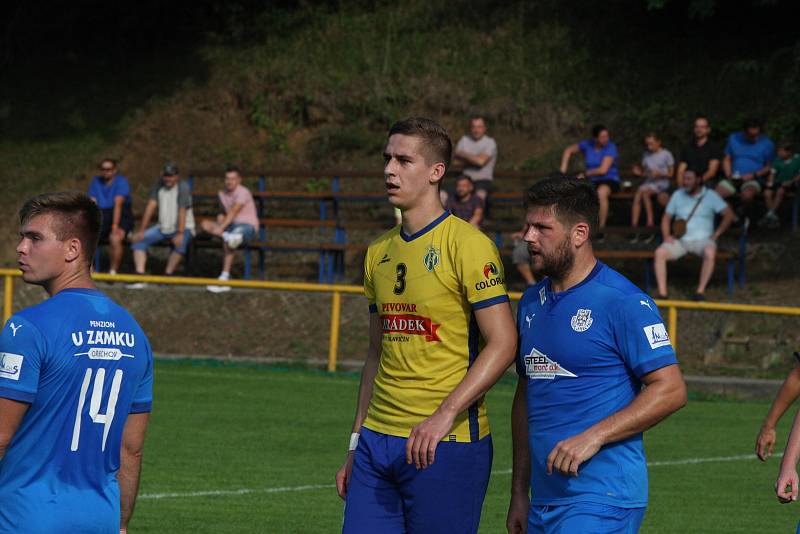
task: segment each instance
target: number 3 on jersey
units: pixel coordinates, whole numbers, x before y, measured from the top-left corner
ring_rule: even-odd
[[[98,368],[96,373],[90,401],[89,414],[93,423],[104,424],[102,446],[102,451],[105,450],[106,442],[115,414],[115,408],[120,390],[123,373],[121,369],[115,370],[105,414],[99,413],[101,404],[103,388],[105,377],[105,368]],[[92,375],[93,370],[89,367],[85,373],[79,397],[70,451],[77,451],[79,447],[82,413]]]
[[[406,275],[406,265],[403,263],[399,263],[396,268],[396,272],[397,276],[396,283],[394,287],[394,294],[399,295],[403,293],[406,287],[406,283],[405,279]]]

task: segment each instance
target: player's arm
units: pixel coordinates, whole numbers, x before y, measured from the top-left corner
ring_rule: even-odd
[[[723,172],[726,178],[731,178],[732,174],[732,159],[730,154],[725,154],[722,163]]]
[[[560,173],[566,173],[568,169],[569,165],[569,161],[572,155],[579,152],[579,148],[578,144],[572,144],[563,150],[562,157],[560,167]]]
[[[729,205],[721,212],[722,218],[720,223],[713,234],[712,239],[716,241],[724,234],[736,218],[735,214],[733,210]]]
[[[800,411],[795,417],[790,435],[788,439],[781,465],[780,471],[775,486],[776,495],[780,502],[785,504],[794,501],[798,500],[798,476],[796,466],[800,457]]]
[[[484,210],[483,207],[477,207],[474,212],[472,216],[468,222],[477,228],[479,228],[482,222]]]
[[[609,170],[615,159],[611,156],[604,156],[599,167],[586,171],[585,175],[588,177],[593,176],[601,176],[606,174]]]
[[[127,418],[123,432],[120,454],[120,467],[117,474],[117,478],[120,490],[120,502],[121,508],[120,527],[121,531],[126,529],[133,513],[134,507],[138,492],[144,441],[149,415],[148,413],[130,413]]]
[[[800,396],[800,365],[798,365],[788,374],[770,408],[763,422],[756,441],[755,452],[759,459],[764,461],[772,454],[776,438],[776,425],[792,403]]]
[[[417,468],[425,468],[435,460],[435,452],[438,444],[451,429],[456,417],[487,392],[514,360],[517,343],[517,334],[509,303],[506,301],[483,308],[474,311],[480,332],[486,342],[485,346],[458,386],[444,400],[433,414],[412,429],[406,445],[406,462],[415,464]]]
[[[368,408],[373,392],[374,381],[378,370],[381,355],[382,335],[380,315],[373,311],[370,316],[368,353],[362,370],[355,417],[352,428],[352,433],[358,433],[366,417]],[[353,463],[354,451],[349,449],[345,462],[336,474],[337,492],[343,500],[346,495]]]
[[[232,208],[226,212],[223,218],[220,222],[220,227],[225,228],[232,223],[235,218],[240,212],[245,204],[237,203],[232,206]]]
[[[154,214],[157,207],[157,200],[150,198],[147,203],[141,220],[141,225],[139,231],[135,233],[134,241],[140,241],[143,237],[145,231],[149,225],[152,219]]]
[[[678,365],[672,364],[653,371],[642,376],[641,380],[646,386],[628,406],[604,419],[577,435],[557,443],[547,458],[547,471],[550,475],[554,470],[566,475],[577,476],[579,466],[594,455],[602,446],[622,440],[646,430],[664,419],[685,405],[687,401],[686,387]]]
[[[0,398],[0,459],[2,459],[17,430],[22,419],[27,411],[29,404],[27,403],[5,398]]]
[[[471,154],[462,150],[457,150],[456,155],[457,157],[473,166],[482,167],[486,165],[493,155],[489,153]]]
[[[674,239],[671,234],[671,229],[672,215],[666,211],[662,214],[661,225],[661,229],[663,241],[667,243],[674,241]]]
[[[703,174],[702,178],[703,184],[714,178],[718,174],[720,165],[720,160],[716,158],[709,160],[708,167],[705,173]]]
[[[512,450],[512,466],[511,499],[507,516],[507,529],[510,534],[524,534],[527,526],[527,517],[530,504],[529,492],[530,480],[530,454],[528,438],[527,413],[527,379],[519,376],[511,412]]]

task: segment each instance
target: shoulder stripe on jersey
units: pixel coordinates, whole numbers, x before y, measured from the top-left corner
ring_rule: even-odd
[[[501,303],[510,301],[508,295],[504,294],[505,295],[500,295],[471,304],[471,308],[474,310],[482,309],[488,307]]]
[[[134,402],[131,406],[129,413],[135,414],[138,413],[148,413],[152,411],[152,402],[140,402],[138,403]]]
[[[409,242],[423,235],[431,230],[447,218],[451,213],[446,211],[443,213],[433,221],[423,228],[412,235],[408,236],[401,227],[400,232],[399,231],[401,237],[405,242]]]

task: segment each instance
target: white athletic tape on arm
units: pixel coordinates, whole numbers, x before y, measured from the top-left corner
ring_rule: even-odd
[[[358,443],[360,434],[355,432],[351,434],[349,444],[348,451],[351,452],[356,450]]]

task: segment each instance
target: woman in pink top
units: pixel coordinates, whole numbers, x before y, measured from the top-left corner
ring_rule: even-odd
[[[259,226],[259,220],[252,194],[247,188],[241,185],[241,175],[237,167],[230,167],[225,171],[224,189],[219,191],[218,196],[224,212],[218,215],[215,221],[202,221],[202,229],[211,234],[222,238],[224,251],[223,268],[219,280],[229,280],[235,251],[240,245],[254,239]],[[214,292],[230,291],[230,286],[207,286],[208,290]]]

